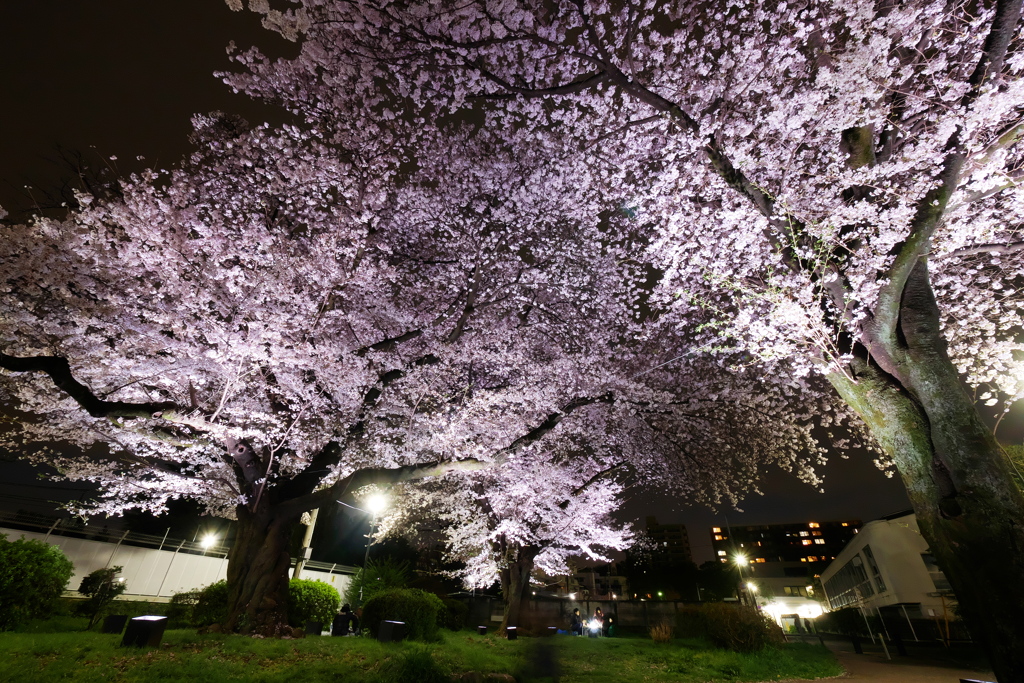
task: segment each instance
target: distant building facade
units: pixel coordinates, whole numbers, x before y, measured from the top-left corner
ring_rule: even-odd
[[[867,523],[862,530],[821,574],[821,581],[829,609],[834,611],[847,607],[857,607],[866,613],[903,620],[927,619],[949,621],[952,617],[953,598],[949,583],[929,551],[927,540],[922,537],[914,513],[904,512]]]
[[[790,563],[819,563],[832,561],[857,534],[861,526],[860,520],[826,522],[808,522],[768,525],[742,525],[711,528],[712,545],[720,563],[735,562],[737,556],[742,556],[752,565],[775,562]]]
[[[659,524],[655,516],[646,516],[646,535],[657,547],[656,557],[662,561],[674,563],[692,562],[691,547],[686,526],[682,524]]]
[[[807,623],[822,614],[824,610],[812,587],[811,564],[800,562],[773,562],[753,563],[742,569],[740,593],[745,603],[756,602],[761,611],[769,615],[787,632],[800,632],[813,628]]]

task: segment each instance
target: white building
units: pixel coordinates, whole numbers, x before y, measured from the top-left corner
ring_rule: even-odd
[[[858,606],[864,615],[877,616],[891,623],[895,620],[908,624],[913,632],[913,620],[943,621],[947,625],[952,616],[953,600],[949,584],[929,551],[928,544],[921,535],[914,513],[904,512],[867,523],[820,575],[829,611]]]
[[[808,575],[808,565],[797,562],[768,562],[756,564],[752,563],[742,571],[741,594],[744,602],[755,601],[762,612],[771,616],[783,629],[791,632],[807,628],[806,620],[815,619],[823,613],[822,605],[813,594],[813,590]]]

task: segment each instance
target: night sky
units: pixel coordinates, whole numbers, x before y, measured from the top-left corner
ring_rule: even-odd
[[[236,95],[212,75],[215,70],[231,70],[224,47],[233,39],[242,48],[256,43],[272,54],[291,54],[297,47],[261,29],[255,14],[230,12],[222,0],[174,0],[170,2],[141,2],[137,0],[27,0],[0,4],[0,129],[0,205],[19,218],[34,205],[23,186],[56,189],[67,171],[55,162],[57,146],[82,152],[95,161],[106,160],[122,175],[150,166],[168,168],[188,152],[189,119],[193,114],[221,110],[242,115],[252,122],[285,120],[279,112]],[[731,525],[858,519],[865,521],[910,507],[898,477],[886,478],[866,456],[844,460],[835,456],[823,470],[825,493],[820,493],[783,472],[769,472],[762,485],[765,496],[754,496],[742,504],[743,512],[728,510],[715,513],[657,493],[635,491],[624,509],[628,516],[639,519],[654,514],[660,522],[687,523],[697,563],[712,558],[708,527],[725,523],[724,513]],[[0,462],[0,505],[7,509],[42,509],[32,501],[57,495],[45,482],[30,482],[32,471],[24,465]],[[1019,409],[1000,436],[1021,439]],[[347,532],[360,538],[366,528]]]

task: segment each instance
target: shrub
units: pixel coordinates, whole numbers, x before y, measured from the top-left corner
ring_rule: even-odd
[[[196,589],[173,594],[167,608],[167,615],[169,619],[169,624],[172,628],[176,628],[186,626],[195,626],[194,615],[195,606],[198,604],[202,590]]]
[[[402,561],[396,561],[389,557],[384,557],[378,560],[371,559],[367,563],[365,569],[360,569],[348,584],[344,594],[344,602],[353,605],[364,604],[378,593],[389,590],[408,587],[409,575],[409,563]],[[360,590],[362,586],[362,600],[360,603]]]
[[[663,621],[651,627],[649,631],[653,642],[666,643],[671,640],[673,633],[673,628],[671,624],[666,621]]]
[[[226,620],[228,604],[228,588],[225,579],[211,584],[200,590],[198,600],[192,611],[192,620],[194,625],[200,627],[222,622]]]
[[[442,617],[444,627],[450,630],[457,631],[461,630],[465,625],[469,610],[468,605],[461,601],[452,599],[442,599],[445,611]]]
[[[364,607],[361,624],[363,628],[368,629],[371,634],[376,635],[381,622],[385,620],[403,621],[406,625],[408,639],[434,641],[439,639],[438,628],[439,615],[444,615],[444,605],[437,596],[417,589],[396,589],[379,593],[367,602]]]
[[[7,541],[5,535],[0,534],[0,630],[8,630],[30,619],[48,617],[53,611],[73,572],[73,565],[59,548],[39,541],[21,539],[11,542]]]
[[[340,606],[340,595],[334,587],[324,582],[298,579],[292,579],[289,583],[288,609],[289,621],[293,626],[302,626],[307,621],[317,621],[325,625],[330,625]]]
[[[83,612],[89,616],[88,630],[95,624],[103,610],[118,596],[124,593],[127,587],[124,579],[117,578],[117,574],[122,570],[122,565],[95,570],[83,578],[78,591],[88,598],[82,606]]]
[[[747,607],[735,607],[721,603],[713,603],[702,606],[706,635],[716,646],[739,652],[751,652],[761,650],[768,646],[781,644],[783,640],[781,629],[768,617],[755,609]]]

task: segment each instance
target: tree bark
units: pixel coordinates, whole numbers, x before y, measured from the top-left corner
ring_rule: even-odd
[[[502,592],[504,604],[504,615],[498,631],[504,633],[507,627],[520,625],[523,604],[527,599],[531,576],[537,551],[531,548],[520,548],[507,566],[501,569],[500,575]]]
[[[854,380],[836,372],[829,379],[844,399],[856,410],[899,470],[915,512],[920,530],[958,598],[960,612],[974,639],[986,650],[1000,683],[1024,683],[1024,628],[1020,627],[1024,601],[1024,498],[1011,477],[1007,458],[977,410],[947,352],[925,262],[921,260],[908,280],[900,305],[897,344],[868,340],[867,353],[851,365]]]
[[[229,595],[227,618],[223,626],[225,631],[276,637],[291,634],[287,613],[291,530],[297,519],[274,516],[268,505],[254,512],[243,506],[238,507],[237,537],[228,555],[227,579]]]

